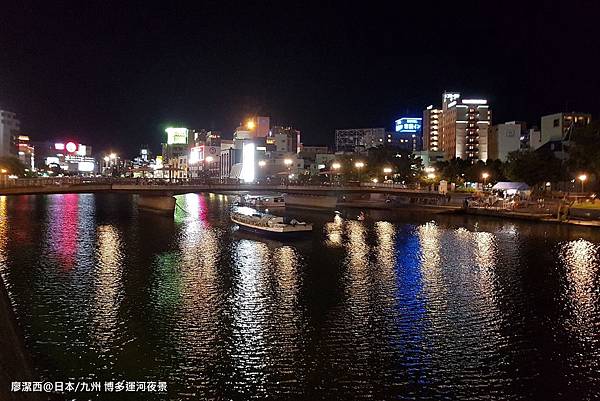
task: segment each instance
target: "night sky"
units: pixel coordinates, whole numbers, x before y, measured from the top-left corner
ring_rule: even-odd
[[[96,152],[113,149],[133,155],[139,144],[148,143],[157,151],[167,125],[221,130],[227,138],[240,121],[251,114],[270,115],[273,124],[292,125],[302,130],[304,144],[331,144],[335,128],[382,126],[391,129],[394,119],[407,115],[419,116],[428,104],[439,104],[443,90],[461,91],[465,96],[489,98],[495,123],[520,119],[539,125],[539,116],[568,109],[591,112],[596,119],[600,114],[600,9],[594,1],[540,2],[534,6],[524,0],[519,2],[456,1],[443,8],[432,2],[388,2],[395,7],[377,7],[366,1],[354,7],[348,2],[290,6],[287,1],[231,3],[219,2],[196,2],[188,8],[169,1],[153,7],[150,2],[110,3],[92,6],[85,2],[60,5],[54,2],[3,2],[0,13],[0,107],[18,112],[23,130],[35,140],[69,138],[91,144]]]

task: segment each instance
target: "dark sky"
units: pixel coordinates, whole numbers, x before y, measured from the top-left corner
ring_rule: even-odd
[[[301,129],[305,144],[332,143],[334,128],[385,126],[391,129],[394,119],[407,114],[419,116],[426,105],[439,103],[444,89],[491,100],[494,123],[517,119],[539,124],[539,116],[568,109],[591,112],[596,119],[600,114],[600,10],[595,1],[495,2],[448,1],[444,7],[432,1],[389,2],[389,7],[365,1],[354,7],[349,2],[291,5],[287,1],[230,3],[197,1],[187,8],[179,2],[116,2],[112,3],[4,2],[0,13],[0,106],[18,112],[24,130],[35,139],[74,138],[92,144],[97,152],[111,148],[133,153],[141,143],[149,143],[157,150],[166,126],[173,125],[222,130],[227,137],[242,119],[251,114],[271,115],[272,124],[289,124]]]

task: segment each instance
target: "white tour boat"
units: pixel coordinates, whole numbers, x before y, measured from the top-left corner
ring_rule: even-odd
[[[291,237],[312,231],[313,227],[312,223],[301,222],[295,219],[288,219],[283,217],[260,213],[246,214],[234,211],[230,215],[231,220],[235,223],[242,229],[256,233],[270,235],[278,237]]]

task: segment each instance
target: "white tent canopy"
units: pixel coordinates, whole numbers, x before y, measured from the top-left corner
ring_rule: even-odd
[[[510,191],[508,190],[519,191],[526,191],[530,189],[528,185],[526,183],[522,182],[499,182],[493,186],[492,189],[495,190]]]

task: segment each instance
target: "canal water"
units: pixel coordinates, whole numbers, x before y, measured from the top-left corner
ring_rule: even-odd
[[[174,219],[137,211],[133,196],[108,194],[0,197],[0,272],[6,284],[40,381],[166,381],[167,394],[122,393],[117,398],[101,393],[97,399],[319,399],[454,399],[462,400],[565,399],[596,399],[600,397],[600,230],[457,216],[393,215],[373,212],[365,222],[324,213],[293,213],[315,223],[315,232],[305,239],[282,243],[239,232],[227,219],[232,196],[209,194],[181,194]]]

